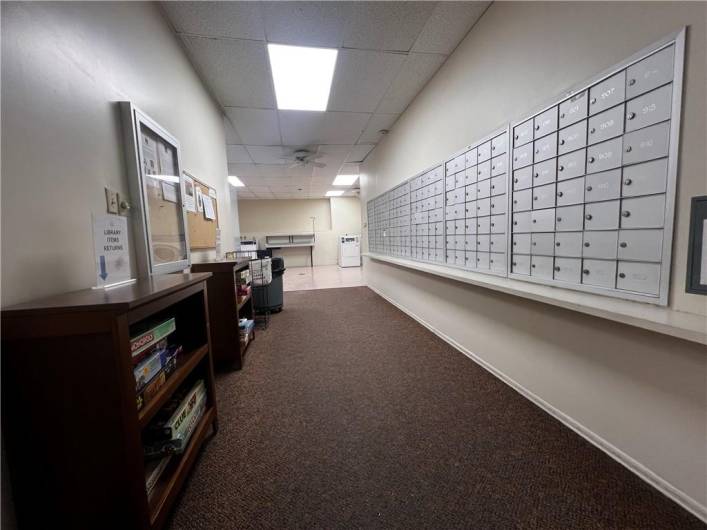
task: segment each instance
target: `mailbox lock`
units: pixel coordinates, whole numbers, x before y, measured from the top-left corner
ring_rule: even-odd
[[[517,134],[513,137],[517,140],[519,139],[519,135]]]
[[[494,165],[493,164],[492,169],[495,169],[497,167]]]
[[[533,241],[532,244],[533,246],[537,246],[537,242],[535,241]]]
[[[584,246],[587,247],[591,246],[590,245],[590,243],[588,242],[584,242]]]
[[[514,241],[513,244],[513,246],[517,246],[517,241]]]
[[[592,215],[590,214],[586,214],[585,217],[586,220],[590,220],[592,219]]]
[[[589,275],[590,272],[589,269],[583,269],[583,274],[588,275]]]
[[[533,200],[537,201],[539,199],[537,198],[539,197],[535,196],[534,195]]]
[[[556,246],[559,247],[560,246],[560,242],[556,242]]]
[[[537,172],[535,173],[534,174],[534,178],[539,178],[539,173]]]
[[[490,222],[490,226],[493,227],[496,225],[492,222],[491,224]]]
[[[591,104],[595,104],[597,100],[595,99],[597,98],[591,98]]]
[[[590,156],[588,160],[589,163],[593,163],[595,160],[596,159],[592,156]]]
[[[560,271],[560,267],[559,266],[555,266],[554,269],[556,271]]]
[[[563,196],[563,192],[562,191],[558,191],[557,194],[558,197],[562,197]]]
[[[538,149],[536,149],[535,154],[539,154],[540,152],[540,150]]]
[[[515,205],[516,204],[519,202],[516,200],[513,201]]]
[[[559,171],[563,171],[564,170],[564,166],[560,165],[559,167]]]
[[[594,134],[596,130],[596,129],[592,127],[590,130],[590,134]]]
[[[619,277],[623,279],[624,277],[625,279],[625,273],[621,272],[618,275]]]
[[[623,211],[621,215],[624,217],[629,217],[630,215],[630,211]]]
[[[514,183],[518,183],[518,178],[514,178]]]
[[[540,125],[535,125],[535,129],[536,131],[540,129]]]
[[[633,78],[628,81],[629,86],[631,86],[635,85],[636,81],[637,80]]]
[[[514,161],[517,161],[519,159],[516,157],[514,157]]]
[[[562,218],[561,217],[557,217],[557,222],[561,222]]]
[[[592,189],[593,189],[591,185],[588,185],[586,188],[587,191],[592,191]]]
[[[496,149],[496,146],[492,146],[491,150],[492,148],[492,151]]]
[[[565,118],[565,113],[563,113],[565,112],[561,113],[560,117],[563,118]]]
[[[629,112],[627,116],[628,119],[631,120],[635,118],[636,114],[633,112]]]
[[[535,266],[537,265],[533,263],[531,266],[533,268],[537,267]]]
[[[513,224],[516,225],[519,223],[516,221],[514,221]]]
[[[537,219],[533,219],[532,222],[532,223],[536,223],[537,221]]]
[[[515,266],[518,264],[516,262],[512,262],[512,265]]]
[[[564,145],[565,144],[565,140],[563,139],[560,140],[560,145]]]
[[[632,147],[630,145],[625,148],[625,152],[627,152],[627,153],[632,151]]]
[[[627,247],[627,243],[625,242],[621,242],[620,245],[621,248],[625,248]]]

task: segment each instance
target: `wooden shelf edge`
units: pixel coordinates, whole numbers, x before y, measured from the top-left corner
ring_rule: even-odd
[[[252,293],[251,295],[248,295],[242,302],[238,303],[237,304],[237,311],[240,311],[248,301],[250,301],[252,297]]]
[[[140,429],[144,428],[189,374],[208,352],[208,344],[204,344],[198,348],[182,355],[181,360],[178,358],[178,364],[174,372],[167,380],[157,393],[154,398],[147,403],[138,413],[138,421]]]
[[[216,408],[212,404],[205,412],[194,432],[185,451],[176,462],[176,466],[169,475],[163,484],[158,484],[159,491],[156,491],[149,503],[150,513],[150,523],[152,527],[160,527],[185,479],[192,466],[208,432],[208,428],[216,418]]]

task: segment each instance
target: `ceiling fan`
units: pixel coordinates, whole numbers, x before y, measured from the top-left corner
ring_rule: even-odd
[[[315,161],[325,155],[315,153],[307,149],[297,149],[289,155],[281,157],[284,160],[288,160],[293,161],[288,168],[304,167],[308,165],[311,165],[318,168],[326,167],[325,163]]]

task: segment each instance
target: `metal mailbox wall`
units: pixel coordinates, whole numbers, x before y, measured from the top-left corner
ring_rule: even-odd
[[[589,292],[662,305],[668,300],[676,185],[685,35],[685,28],[555,99],[551,104],[474,143],[392,189],[367,202],[369,246],[371,252]]]

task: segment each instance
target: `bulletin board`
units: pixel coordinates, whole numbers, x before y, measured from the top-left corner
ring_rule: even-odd
[[[188,175],[194,180],[194,191],[196,196],[196,190],[200,189],[201,193],[212,198],[215,215],[215,220],[208,219],[205,215],[202,207],[200,212],[197,204],[194,211],[187,211],[190,249],[210,249],[216,247],[216,231],[219,225],[218,206],[216,194],[215,190],[199,180],[192,175]]]

